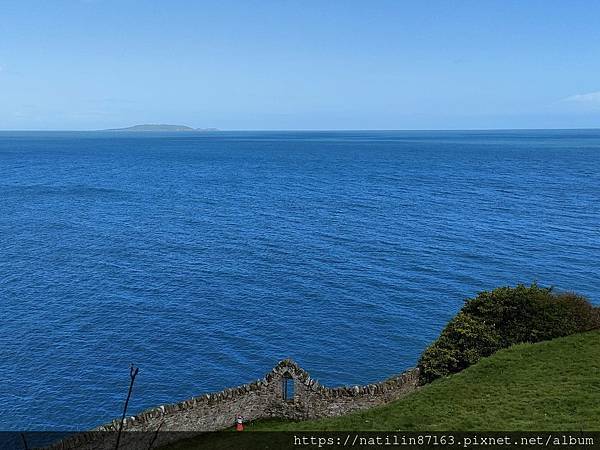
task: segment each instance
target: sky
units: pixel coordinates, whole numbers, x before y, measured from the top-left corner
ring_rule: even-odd
[[[600,128],[600,2],[593,0],[410,1],[396,0],[214,0],[0,0],[0,130],[85,130],[128,126],[143,123],[164,123],[235,130],[578,128]]]

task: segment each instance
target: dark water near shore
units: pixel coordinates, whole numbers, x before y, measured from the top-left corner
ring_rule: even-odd
[[[258,379],[281,358],[291,356],[327,386],[377,381],[414,365],[419,354],[460,307],[464,298],[495,286],[535,281],[587,295],[594,303],[600,303],[600,131],[430,132],[255,132],[157,135],[82,133],[0,133],[0,429],[78,429],[91,427],[118,417],[126,391],[130,361],[141,367],[129,412]]]

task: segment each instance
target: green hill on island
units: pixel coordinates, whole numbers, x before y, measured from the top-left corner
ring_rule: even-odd
[[[182,125],[158,124],[142,124],[123,128],[109,129],[103,130],[101,131],[120,132],[182,132],[205,131],[219,131],[215,128],[193,128],[188,126]]]

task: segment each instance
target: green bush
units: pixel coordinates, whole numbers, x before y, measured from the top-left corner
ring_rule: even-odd
[[[458,372],[501,349],[519,343],[528,342],[532,343],[586,331],[600,327],[600,309],[592,307],[587,299],[572,293],[555,294],[551,288],[543,288],[533,284],[530,286],[502,287],[489,292],[481,292],[476,298],[468,299],[459,313],[450,321],[436,341],[424,351],[418,363],[421,373],[421,383],[428,383],[437,378]]]

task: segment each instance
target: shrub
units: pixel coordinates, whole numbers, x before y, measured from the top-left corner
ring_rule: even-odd
[[[501,349],[522,342],[538,342],[589,330],[600,327],[600,309],[592,307],[588,300],[573,293],[556,294],[549,288],[543,288],[533,284],[531,286],[501,287],[488,292],[480,292],[476,298],[468,299],[462,309],[446,326],[436,341],[425,350],[419,361],[421,383],[430,382],[437,378],[458,372]]]

